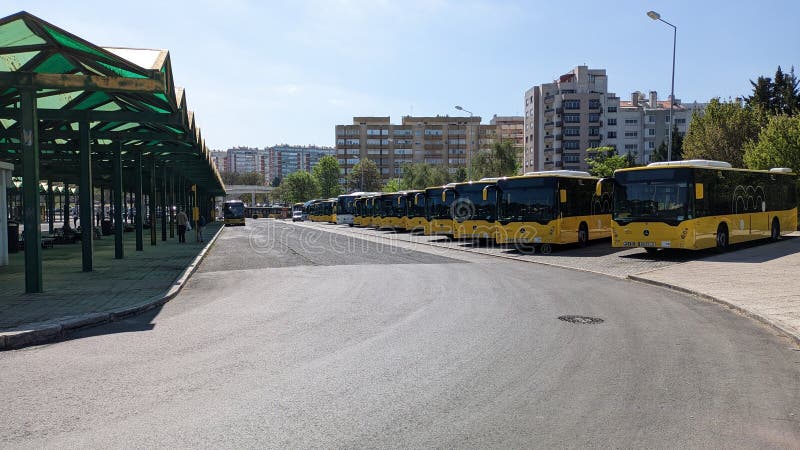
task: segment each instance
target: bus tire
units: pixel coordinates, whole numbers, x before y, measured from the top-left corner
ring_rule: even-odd
[[[723,223],[718,226],[716,237],[716,247],[718,251],[723,251],[727,250],[729,243],[729,236],[728,229],[726,224]]]
[[[541,253],[544,255],[549,255],[552,253],[553,249],[551,244],[545,243],[546,244],[541,244],[540,249]]]
[[[585,247],[588,245],[589,237],[588,227],[586,223],[582,222],[579,226],[578,233],[578,243],[580,247]]]
[[[776,241],[780,240],[781,237],[780,230],[781,232],[779,218],[775,217],[772,222],[771,231],[771,239],[772,241]]]

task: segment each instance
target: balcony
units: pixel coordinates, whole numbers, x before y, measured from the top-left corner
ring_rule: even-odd
[[[548,141],[552,141],[554,137],[553,135],[548,135],[544,136],[544,141],[546,142]]]
[[[555,112],[555,108],[551,107],[546,107],[544,111],[545,114],[549,114]]]
[[[555,97],[555,95],[552,94],[544,96],[544,102],[547,104],[551,103],[554,101]]]
[[[547,128],[553,127],[555,124],[555,122],[551,121],[549,121],[544,123],[544,127]]]

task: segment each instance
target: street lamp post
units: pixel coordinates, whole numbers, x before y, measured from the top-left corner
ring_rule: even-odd
[[[468,149],[467,168],[467,173],[470,180],[472,179],[472,173],[471,158],[472,148],[469,144],[466,135],[467,127],[465,127],[465,132],[464,139]],[[461,105],[457,105],[453,108],[468,113],[471,119],[473,117],[473,113],[471,111],[464,109]]]
[[[676,36],[677,30],[676,26],[662,19],[661,18],[660,14],[654,11],[648,11],[647,16],[654,20],[657,20],[662,22],[673,28],[673,47],[672,70],[671,90],[670,101],[670,107],[668,137],[668,148],[667,161],[671,161],[672,141],[672,133],[674,121],[673,111],[674,105],[674,90],[675,68],[676,46]]]

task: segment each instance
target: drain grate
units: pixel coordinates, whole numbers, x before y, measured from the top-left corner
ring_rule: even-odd
[[[558,319],[566,322],[580,324],[599,324],[604,322],[603,319],[585,316],[573,315],[565,315],[563,316],[559,316]]]

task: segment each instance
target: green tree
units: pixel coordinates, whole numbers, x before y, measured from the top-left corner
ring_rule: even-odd
[[[397,192],[403,189],[401,187],[401,183],[398,179],[394,178],[388,181],[383,187],[381,192],[388,192],[386,193]]]
[[[672,144],[671,161],[677,161],[682,160],[682,154],[683,136],[679,133],[676,125],[673,125],[672,136]],[[652,162],[667,161],[668,155],[667,149],[668,147],[667,141],[665,139],[653,153],[650,159]]]
[[[313,169],[313,174],[319,184],[321,197],[326,198],[335,197],[342,194],[342,189],[339,183],[340,170],[338,162],[334,156],[326,155],[320,159]]]
[[[261,186],[265,185],[265,180],[264,175],[258,172],[250,172],[246,173],[238,174],[238,179],[236,184],[251,185],[257,185]]]
[[[354,165],[351,171],[347,176],[346,183],[348,191],[361,191],[368,192],[379,191],[383,184],[381,178],[380,172],[375,162],[367,158]]]
[[[759,113],[749,106],[744,106],[738,102],[721,102],[715,97],[708,105],[702,115],[695,110],[687,133],[683,141],[682,150],[682,158],[687,159],[708,159],[726,161],[736,167],[743,167],[744,146],[748,141],[757,140],[759,131]]]
[[[485,149],[480,151],[472,160],[471,174],[473,179],[478,179],[486,177],[499,177],[503,176],[516,175],[519,169],[519,159],[518,150],[511,141],[503,141],[493,145],[491,149]]]
[[[270,184],[273,187],[277,188],[281,183],[281,178],[277,176],[276,177],[275,176]]]
[[[305,171],[300,171],[289,174],[282,182],[280,188],[284,200],[291,203],[304,202],[319,197],[320,189],[319,184],[313,175]]]
[[[791,167],[796,174],[800,169],[800,114],[792,117],[785,115],[777,115],[770,118],[768,124],[760,131],[757,141],[750,141],[745,146],[744,161],[748,168],[755,169],[767,169],[777,167]]]
[[[635,166],[634,156],[630,154],[626,155],[618,155],[613,147],[597,147],[587,149],[587,162],[589,166],[589,172],[593,175],[599,177],[608,177],[612,176],[615,170]]]
[[[467,181],[468,176],[467,169],[464,167],[459,167],[455,173],[453,181],[458,182],[463,182]]]
[[[753,88],[753,94],[746,99],[749,106],[763,110],[771,114],[783,114],[792,115],[797,114],[800,110],[800,93],[798,90],[798,80],[794,72],[794,67],[791,68],[789,73],[784,73],[779,65],[773,78],[759,76],[756,82],[750,81]]]

